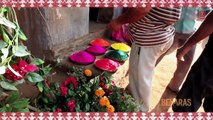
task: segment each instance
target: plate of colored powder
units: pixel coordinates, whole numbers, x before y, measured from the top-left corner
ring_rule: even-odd
[[[129,56],[128,55],[128,54],[120,50],[114,50],[107,52],[105,56],[107,56],[105,57],[119,62],[123,62],[127,60]]]
[[[76,52],[70,55],[69,58],[70,60],[76,63],[84,65],[90,64],[94,62],[96,58],[94,58],[96,57],[91,54],[85,51],[78,51],[80,52]]]
[[[94,64],[96,67],[102,70],[110,72],[116,72],[119,67],[120,67],[120,64],[117,62],[113,60],[106,58],[101,58],[103,59],[96,60]]]
[[[122,43],[115,43],[110,46],[115,50],[120,50],[124,52],[128,52],[132,49],[131,48],[129,45]]]
[[[87,48],[86,47],[86,51],[93,54],[94,55],[99,55],[104,54],[107,50],[107,49],[99,45],[93,45],[91,46]]]
[[[107,41],[101,38],[94,40],[89,43],[92,45],[99,45],[103,47],[109,47],[110,45],[111,44]]]

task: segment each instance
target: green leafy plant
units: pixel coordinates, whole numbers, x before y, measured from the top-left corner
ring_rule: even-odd
[[[0,8],[0,93],[6,94],[10,95],[10,91],[18,91],[17,87],[16,86],[23,83],[28,82],[33,85],[37,85],[38,89],[39,87],[39,91],[43,90],[41,84],[46,78],[50,73],[51,69],[50,65],[46,66],[44,66],[44,61],[38,58],[33,57],[26,47],[22,42],[27,40],[27,38],[20,28],[17,18],[16,13],[14,8],[10,8],[6,7],[4,8]],[[7,102],[5,102],[6,108],[5,106],[0,110],[5,111],[12,111],[21,110],[19,109],[14,109],[16,104],[12,104]],[[24,99],[16,100],[16,101],[20,102],[21,105],[22,101],[24,103],[28,103],[26,99],[22,98]],[[11,95],[13,96],[17,95],[17,93],[12,93]],[[0,98],[3,96],[0,94]]]
[[[20,96],[18,92],[12,92],[9,96],[5,95],[4,94],[2,98],[1,96],[0,102],[1,100],[0,105],[0,112],[29,112],[28,106],[29,104],[29,99],[24,98],[20,98]]]
[[[129,95],[121,88],[117,87],[114,83],[112,76],[104,72],[100,75],[93,78],[86,77],[82,68],[79,68],[75,67],[73,72],[69,74],[69,76],[66,80],[61,83],[53,83],[43,82],[43,91],[35,102],[35,106],[41,110],[41,111],[60,112],[128,112],[139,111],[140,105],[142,105],[138,103]]]

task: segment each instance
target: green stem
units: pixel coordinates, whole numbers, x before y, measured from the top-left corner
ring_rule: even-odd
[[[4,66],[8,63],[9,64],[11,60],[14,55],[11,55],[11,56],[7,58],[3,61],[0,63],[0,66]]]

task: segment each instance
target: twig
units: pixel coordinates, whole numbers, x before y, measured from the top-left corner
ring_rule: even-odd
[[[34,107],[30,105],[27,105],[27,107],[31,110],[36,112],[40,112],[40,110],[39,109]]]

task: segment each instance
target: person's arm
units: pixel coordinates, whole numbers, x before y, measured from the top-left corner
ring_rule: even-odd
[[[151,6],[146,6],[148,7],[136,8],[128,8],[128,10],[116,19],[113,20],[106,26],[110,29],[115,31],[119,31],[118,30],[121,26],[121,25],[129,23],[133,23],[141,19],[146,15],[148,14],[151,9]]]
[[[176,54],[178,55],[177,56],[178,60],[184,60],[182,59],[183,57],[192,47],[194,45],[208,36],[212,33],[213,33],[213,12],[209,13],[208,15],[198,29],[188,40],[182,48],[180,48],[180,52]]]

